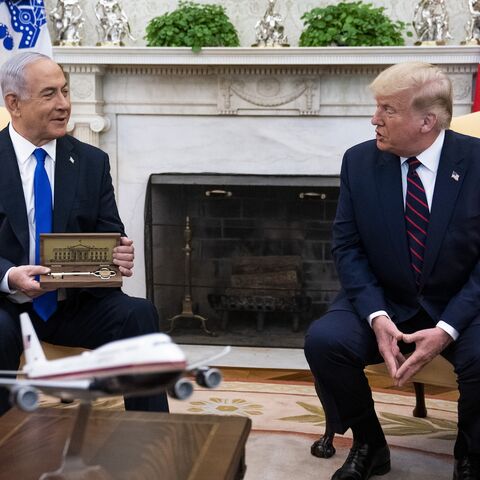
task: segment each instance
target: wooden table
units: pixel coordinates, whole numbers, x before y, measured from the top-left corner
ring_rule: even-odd
[[[88,424],[82,456],[87,464],[101,465],[108,475],[100,477],[118,480],[217,480],[237,480],[242,478],[245,470],[245,445],[252,422],[246,417],[107,411],[109,410],[92,411]],[[61,463],[63,447],[73,424],[75,409],[58,409],[42,408],[29,415],[14,408],[0,419],[0,479],[37,480],[43,472],[56,470]],[[80,476],[89,479],[101,478],[95,475]]]

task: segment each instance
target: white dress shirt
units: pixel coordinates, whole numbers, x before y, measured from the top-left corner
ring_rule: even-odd
[[[421,163],[416,170],[418,175],[421,180],[425,190],[429,210],[431,210],[433,196],[436,178],[442,149],[445,137],[445,131],[442,130],[432,145],[416,157]],[[407,179],[408,168],[407,157],[400,157],[404,206],[406,205]],[[455,341],[459,335],[457,330],[445,322],[441,320],[435,325],[442,329],[450,335]],[[375,317],[381,315],[389,316],[385,311],[376,311],[369,315],[367,319],[370,325]]]
[[[22,183],[27,214],[29,230],[29,264],[35,265],[35,226],[34,191],[34,174],[37,163],[36,159],[33,153],[37,147],[15,131],[11,123],[9,125],[9,132],[15,152],[17,160]],[[52,207],[54,203],[54,184],[55,168],[56,140],[52,140],[41,147],[46,151],[47,155],[45,159],[45,167],[50,183],[52,191]],[[8,277],[11,269],[10,268],[0,282],[0,291],[6,293],[10,293],[9,299],[17,303],[21,303],[32,300],[22,293],[10,290],[8,282]]]

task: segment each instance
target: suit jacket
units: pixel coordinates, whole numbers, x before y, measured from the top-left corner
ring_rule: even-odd
[[[70,136],[65,136],[57,140],[55,170],[53,232],[117,232],[125,235],[123,225],[118,214],[110,172],[109,162],[107,154],[97,148],[82,142]],[[15,153],[7,128],[0,131],[0,280],[4,276],[7,270],[13,266],[29,264],[29,237],[28,222],[21,178]]]
[[[480,139],[462,135],[449,130],[446,134],[438,169],[431,208],[423,270],[419,290],[416,286],[410,262],[404,214],[404,205],[399,157],[379,150],[375,141],[368,141],[347,150],[342,163],[340,195],[334,227],[333,253],[342,288],[330,309],[345,309],[355,311],[363,318],[378,310],[386,310],[397,324],[408,320],[422,307],[434,321],[443,320],[461,333],[480,311]]]

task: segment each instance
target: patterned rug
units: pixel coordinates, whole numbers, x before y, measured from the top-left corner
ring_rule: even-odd
[[[252,420],[252,431],[279,432],[309,434],[313,438],[320,435],[325,429],[325,416],[312,385],[285,383],[267,383],[236,381],[224,381],[217,390],[196,389],[193,396],[185,401],[169,400],[172,413],[185,413],[229,415],[248,415]],[[389,444],[439,454],[451,454],[456,433],[456,402],[426,399],[428,418],[422,419],[413,417],[412,412],[415,402],[414,396],[406,394],[395,394],[376,391],[374,395],[376,409]],[[345,435],[349,439],[350,432]]]
[[[244,480],[289,480],[293,478],[305,480],[328,480],[345,459],[351,444],[350,431],[344,436],[337,436],[334,443],[338,453],[333,458],[326,460],[310,456],[310,445],[324,431],[325,417],[312,384],[273,382],[224,381],[218,389],[208,390],[197,388],[192,397],[185,401],[169,400],[172,413],[212,414],[223,415],[246,415],[252,419],[252,431],[247,442],[246,454],[247,472]],[[451,480],[453,460],[451,455],[456,431],[456,402],[427,399],[428,419],[419,419],[412,416],[414,397],[407,394],[397,394],[385,391],[374,391],[376,409],[392,452],[392,471],[382,478],[400,480]],[[95,401],[95,409],[123,409],[123,401],[120,397]],[[53,400],[43,396],[41,405],[52,406]],[[61,407],[72,408],[74,404]]]
[[[244,480],[328,480],[344,461],[351,445],[350,432],[335,439],[336,455],[329,459],[320,459],[310,455],[310,445],[325,429],[325,416],[312,385],[278,382],[263,383],[240,381],[224,381],[216,391],[196,389],[194,395],[186,401],[170,401],[171,411],[177,413],[185,413],[229,415],[248,415],[252,420],[252,431],[247,442],[246,454],[247,472]],[[383,478],[395,480],[450,480],[452,476],[453,460],[451,455],[456,431],[456,402],[427,399],[428,419],[419,419],[411,416],[415,401],[413,395],[376,391],[374,395],[376,409],[391,448],[392,470]]]

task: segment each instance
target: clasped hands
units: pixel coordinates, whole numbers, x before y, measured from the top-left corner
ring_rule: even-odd
[[[400,331],[391,319],[386,316],[381,315],[374,318],[372,322],[372,327],[375,333],[379,350],[385,362],[388,371],[396,386],[403,386],[408,380],[442,351],[454,340],[445,331],[438,327],[420,330],[411,334],[406,334]],[[397,343],[401,341],[408,344],[415,343],[415,351],[406,359],[401,352]]]
[[[39,265],[23,265],[12,268],[9,273],[8,278],[9,288],[14,291],[19,291],[31,298],[36,298],[50,289],[40,287],[40,283],[35,279],[39,275],[50,273],[50,268]],[[133,240],[126,237],[121,237],[119,245],[113,249],[113,263],[118,266],[122,276],[129,277],[133,276],[134,258],[134,251]]]

